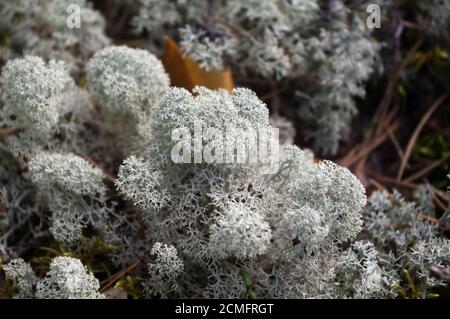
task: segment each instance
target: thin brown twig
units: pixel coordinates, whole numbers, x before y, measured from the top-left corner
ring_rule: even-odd
[[[404,153],[401,147],[399,142],[394,133],[390,127],[388,127],[387,130],[388,135],[391,141],[395,148],[400,159],[400,160],[404,157]]]
[[[408,182],[402,181],[398,181],[394,178],[377,173],[367,168],[364,170],[371,176],[377,180],[381,182],[401,187],[403,187],[411,189],[415,189],[420,186],[419,185],[419,184]]]
[[[432,115],[436,110],[447,98],[449,94],[443,94],[431,105],[429,109],[424,115],[419,123],[415,129],[410,139],[406,149],[405,154],[402,160],[399,171],[397,177],[397,181],[400,181],[402,178],[407,164],[410,157],[412,153],[413,148],[421,131]]]
[[[441,209],[445,211],[446,210],[446,206],[440,199],[434,191],[433,189],[432,189],[427,185],[428,190],[431,192],[431,195],[434,201],[437,205]]]
[[[362,153],[362,161],[365,162],[366,160],[365,156],[369,154],[378,146],[374,147],[374,140],[379,141],[380,137],[382,139],[381,144],[387,137],[386,132],[390,125],[395,125],[390,123],[394,119],[397,112],[397,108],[394,108],[391,112],[386,115],[382,120],[377,121],[377,127],[373,127],[369,132],[364,140],[358,145],[354,147],[342,158],[338,161],[341,165],[346,166],[350,166],[360,159]],[[378,127],[382,127],[382,130],[378,130]],[[381,133],[373,133],[377,131]],[[393,129],[391,127],[391,132]]]
[[[104,292],[105,291],[113,284],[123,277],[124,275],[132,270],[138,266],[141,262],[139,259],[138,261],[137,261],[124,269],[115,274],[105,281],[106,284],[105,285],[100,291],[100,292]]]
[[[365,186],[366,186],[370,183],[364,173],[364,168],[366,164],[368,157],[369,156],[364,156],[357,164],[355,170],[355,174],[358,178],[363,184]]]
[[[408,182],[412,182],[420,178],[430,172],[434,169],[438,167],[444,163],[450,157],[444,157],[444,158],[436,160],[431,163],[419,171],[404,179],[404,181]]]
[[[369,174],[374,180],[382,182],[386,184],[390,184],[398,187],[402,187],[412,189],[417,189],[420,185],[415,183],[404,181],[398,181],[394,178],[383,175],[375,172],[367,168],[365,170],[367,174]],[[444,203],[439,200],[438,196],[442,198],[447,201],[450,201],[450,196],[438,190],[430,184],[426,184],[426,186],[431,191],[433,198],[435,202],[442,210],[446,210],[447,208]]]
[[[428,215],[421,212],[418,212],[418,214],[421,218],[429,221],[434,224],[436,224],[440,221],[438,219]]]
[[[372,184],[378,189],[382,191],[384,191],[388,192],[387,188],[386,188],[380,183],[376,180],[372,178],[371,179],[370,177],[369,182]]]
[[[393,131],[397,130],[400,125],[395,123],[391,124],[391,122],[396,116],[398,110],[396,106],[390,113],[387,113],[379,125],[378,128],[382,127],[384,130],[378,131],[383,133],[382,135],[378,134],[374,136],[376,142],[368,141],[366,147],[370,149],[359,162],[357,168],[357,172],[360,176],[362,173],[368,158],[371,152],[376,149],[377,145],[375,148],[371,149],[372,145],[377,142],[378,138],[380,139],[380,146],[389,136],[389,132],[393,132]],[[387,136],[385,135],[387,131]]]
[[[391,104],[394,97],[395,90],[400,79],[401,74],[403,70],[408,64],[411,59],[422,44],[423,40],[419,39],[408,52],[405,58],[398,61],[394,67],[394,71],[390,77],[388,83],[385,93],[377,109],[377,112],[374,119],[382,120],[386,115],[388,108]],[[382,127],[378,127],[376,131],[376,136],[382,132]]]
[[[288,85],[286,84],[279,87],[273,89],[269,92],[261,96],[260,98],[262,101],[266,101],[271,99],[275,96],[276,96],[280,93],[284,91],[288,88]]]
[[[104,175],[107,180],[114,184],[116,180],[114,176],[109,173],[105,170],[93,160],[93,159],[86,155],[83,155],[82,157],[89,162],[94,166],[102,170],[102,171]]]
[[[125,45],[131,47],[141,47],[148,44],[149,42],[149,40],[145,38],[141,38],[139,39],[130,39],[123,41],[119,42],[118,46],[119,45]]]
[[[437,33],[435,32],[431,32],[429,29],[425,28],[424,28],[413,22],[402,20],[402,23],[405,27],[406,28],[418,31],[423,32],[434,37],[439,38],[446,41],[450,42],[450,37],[446,36],[447,35]]]
[[[380,136],[364,148],[358,153],[354,155],[351,159],[345,160],[340,162],[342,166],[347,166],[347,167],[352,165],[362,158],[368,155],[374,150],[380,146],[388,137],[388,133],[386,132]],[[400,124],[399,122],[395,122],[391,127],[393,131],[397,130],[399,128]]]
[[[432,185],[430,183],[426,183],[426,187],[430,190],[440,198],[445,201],[450,203],[450,195],[437,189]],[[445,206],[444,203],[443,205]]]

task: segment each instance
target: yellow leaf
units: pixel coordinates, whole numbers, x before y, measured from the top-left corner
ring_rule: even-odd
[[[405,96],[406,94],[406,92],[404,86],[401,84],[399,84],[397,88],[398,93],[402,96]]]
[[[444,50],[438,47],[437,47],[435,48],[434,49],[434,54],[437,58],[444,59],[448,59],[448,53]]]
[[[174,41],[169,36],[166,40],[166,48],[162,57],[162,61],[166,70],[169,74],[172,86],[182,87],[190,91],[196,86],[203,86],[210,89],[225,89],[231,92],[233,88],[233,80],[231,71],[229,68],[222,72],[216,71],[207,71],[203,69],[192,59],[184,56]]]

